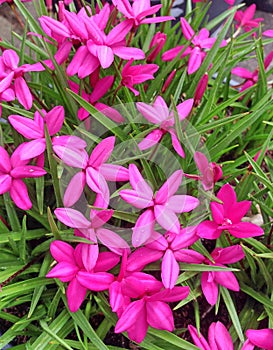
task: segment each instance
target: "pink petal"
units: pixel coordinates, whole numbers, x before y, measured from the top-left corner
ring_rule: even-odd
[[[23,77],[17,77],[14,82],[15,93],[18,100],[25,108],[25,109],[29,110],[32,106],[33,98],[28,86],[26,82]]]
[[[50,245],[50,252],[54,259],[59,262],[67,262],[75,265],[74,252],[74,251],[73,247],[69,244],[63,241],[58,240],[54,240]]]
[[[9,88],[11,84],[14,77],[14,73],[13,71],[9,73],[5,78],[1,79],[0,84],[0,93],[2,93]]]
[[[204,260],[204,256],[201,254],[193,250],[187,249],[181,249],[174,252],[175,259],[180,262],[183,262],[191,264],[199,264],[203,262]]]
[[[263,348],[267,350],[273,350],[273,345],[272,341],[273,337],[273,329],[262,329],[256,330],[252,329],[248,329],[246,332],[246,335],[251,342],[255,345],[259,347]]]
[[[236,67],[231,70],[231,73],[240,77],[244,79],[252,79],[253,73],[246,69],[247,68],[240,67]]]
[[[273,37],[273,29],[270,29],[265,31],[261,34],[268,37]]]
[[[119,42],[125,39],[127,34],[128,34],[131,29],[133,24],[132,21],[128,21],[126,20],[124,21],[123,21],[114,27],[109,33],[106,38],[106,44],[109,46],[111,46],[118,42]]]
[[[219,225],[220,225],[224,222],[225,218],[225,216],[224,209],[222,204],[216,202],[212,202],[211,204],[210,202],[210,208],[212,213],[212,217],[215,223]]]
[[[203,54],[202,53],[198,47],[196,47],[191,51],[188,64],[188,70],[187,70],[189,75],[192,74],[197,71],[200,67],[202,63],[203,58]]]
[[[152,106],[142,102],[137,102],[136,105],[138,110],[145,118],[146,119],[153,124],[159,124],[165,120],[168,116],[167,114],[166,116],[166,107],[165,109],[160,106],[156,105],[157,106]]]
[[[182,170],[178,170],[173,173],[161,187],[157,193],[156,194],[155,202],[158,204],[162,204],[167,202],[170,197],[176,192],[181,184],[182,180],[183,172]]]
[[[195,34],[195,33],[188,22],[187,22],[185,18],[181,17],[180,20],[182,30],[183,34],[187,40],[193,39],[192,38]]]
[[[172,289],[163,289],[157,292],[150,297],[149,300],[153,301],[157,301],[172,302],[180,301],[188,297],[188,296],[190,292],[190,288],[188,287],[184,287],[178,286],[180,287],[175,287]]]
[[[0,167],[0,171],[5,173],[9,173],[11,169],[10,159],[9,155],[5,149],[1,146],[0,147],[0,160],[1,158]]]
[[[99,254],[96,265],[94,269],[94,272],[104,272],[110,270],[117,265],[120,261],[120,256],[112,252],[103,252]]]
[[[19,57],[17,53],[13,50],[11,49],[7,49],[9,50],[5,50],[2,55],[4,63],[7,66],[12,70],[14,70],[18,67],[19,61]]]
[[[50,270],[46,276],[48,278],[57,278],[61,280],[63,282],[67,282],[72,280],[75,276],[79,269],[78,266],[75,265],[75,263],[71,263],[66,261],[63,261],[59,263],[52,269]]]
[[[122,59],[126,60],[130,60],[132,58],[135,60],[140,60],[145,58],[145,54],[141,49],[130,47],[124,47],[120,46],[118,47],[114,47],[112,48],[115,55],[116,55]]]
[[[43,169],[39,167],[30,165],[26,165],[24,166],[18,166],[11,170],[10,174],[14,179],[27,178],[33,178],[40,177],[46,174],[46,171]]]
[[[172,241],[170,246],[173,250],[177,250],[183,248],[189,247],[190,246],[198,240],[199,238],[196,231],[196,226],[188,226],[188,227],[181,229],[179,234],[175,236],[174,240]]]
[[[140,215],[133,229],[132,241],[132,245],[135,247],[139,247],[140,246],[149,240],[149,239],[153,234],[155,222],[155,217],[153,211],[149,209]]]
[[[115,109],[104,104],[99,102],[95,102],[94,106],[97,110],[101,112],[106,116],[112,120],[117,123],[121,123],[125,121],[125,120],[121,114]]]
[[[226,328],[222,323],[218,321],[219,322],[213,323],[211,324],[209,328],[208,337],[209,342],[211,346],[211,348],[215,345],[215,349],[228,350],[234,350],[232,338]]]
[[[109,289],[110,285],[114,280],[114,276],[112,274],[105,272],[98,272],[94,273],[82,271],[79,271],[77,275],[77,279],[79,283],[88,289],[94,291],[103,291]]]
[[[179,266],[172,251],[173,250],[167,249],[163,257],[161,267],[161,277],[165,288],[167,288],[171,289],[174,287],[178,277],[179,273]]]
[[[177,57],[177,55],[181,53],[184,47],[185,46],[178,46],[178,47],[171,49],[163,53],[162,58],[163,61],[168,61],[172,60]]]
[[[185,153],[177,136],[174,130],[169,130],[169,134],[171,135],[172,143],[173,147],[178,155],[183,158],[185,158]]]
[[[145,150],[150,148],[157,144],[161,140],[163,133],[160,129],[155,129],[157,130],[154,130],[145,137],[138,145],[139,149],[141,150]]]
[[[73,149],[73,148],[78,149],[82,149],[86,148],[87,145],[85,141],[79,137],[71,135],[66,135],[62,136],[57,136],[52,138],[53,147],[59,145],[57,146],[61,146]]]
[[[112,153],[114,148],[115,142],[115,138],[113,135],[102,140],[94,149],[91,154],[88,164],[94,168],[96,168],[100,166],[108,160]]]
[[[80,171],[73,176],[65,190],[63,201],[65,207],[70,207],[74,205],[80,198],[83,192],[86,181],[85,175],[84,172]]]
[[[207,220],[202,222],[197,226],[197,234],[202,238],[212,239],[216,239],[220,237],[222,230],[217,228],[220,227],[214,222]]]
[[[176,213],[188,212],[196,208],[200,203],[198,199],[194,197],[187,195],[174,195],[168,199],[167,206],[168,208]]]
[[[156,328],[156,329],[165,330],[172,332],[174,329],[174,321],[172,311],[169,305],[161,301],[154,301],[152,302],[148,302],[146,306],[147,314],[147,321],[150,326]]]
[[[52,136],[55,134],[60,131],[64,122],[64,107],[62,106],[56,106],[45,115],[44,120],[48,128],[49,135]]]
[[[105,246],[110,250],[115,253],[122,256],[125,249],[130,250],[129,246],[125,240],[116,233],[110,230],[103,228],[99,228],[96,232],[98,238],[104,246]]]
[[[85,298],[86,294],[86,288],[81,285],[75,277],[69,284],[66,292],[69,310],[72,312],[76,312],[80,307]]]
[[[180,121],[186,118],[190,113],[192,109],[194,101],[194,99],[188,99],[178,105],[177,106],[176,108],[179,115],[179,117]]]
[[[99,168],[100,173],[102,174],[107,181],[128,181],[129,179],[129,173],[128,169],[122,166],[111,164],[102,164]]]
[[[56,153],[66,165],[77,168],[84,169],[85,169],[88,163],[88,155],[86,151],[82,149],[80,149],[65,147],[58,145],[54,145],[54,150]]]
[[[214,281],[224,287],[233,291],[237,291],[237,293],[240,289],[239,283],[238,282],[235,276],[232,272],[228,271],[215,271],[214,274]]]
[[[211,350],[211,348],[206,340],[203,335],[198,332],[196,328],[191,325],[189,325],[188,328],[189,331],[194,343],[199,349],[204,350]]]
[[[111,88],[113,84],[114,80],[114,76],[107,76],[102,78],[101,78],[96,84],[93,91],[90,96],[90,102],[93,103],[97,101],[105,95]]]
[[[27,210],[31,209],[32,205],[32,204],[29,197],[27,187],[24,182],[20,179],[13,179],[12,184],[10,190],[10,194],[11,198],[18,207],[23,210]]]
[[[235,237],[240,238],[248,238],[258,236],[260,236],[264,234],[264,232],[262,228],[252,223],[246,222],[241,222],[228,228],[229,233]]]
[[[91,167],[88,167],[86,171],[86,182],[90,189],[97,193],[103,194],[107,194],[109,191],[108,186],[105,179],[99,171]]]
[[[114,61],[114,57],[113,50],[109,47],[105,45],[101,45],[97,46],[97,52],[98,58],[100,62],[102,68],[105,69],[109,67],[113,62]]]
[[[82,213],[74,209],[70,208],[59,208],[55,209],[54,213],[59,221],[60,221],[67,226],[73,228],[89,228],[90,224],[89,220],[86,219]]]
[[[148,264],[152,262],[160,260],[163,255],[163,253],[164,252],[151,249],[145,247],[141,247],[136,250],[131,254],[130,255],[127,262],[127,271],[140,271]]]
[[[133,189],[138,192],[142,194],[143,197],[152,200],[153,194],[153,192],[151,188],[144,179],[135,164],[129,164],[129,173],[130,183]]]
[[[24,160],[29,160],[39,156],[44,153],[44,152],[46,148],[46,142],[44,138],[42,139],[38,139],[23,143],[24,147],[23,148],[21,159]]]
[[[115,327],[115,333],[119,333],[123,332],[134,325],[134,324],[143,312],[146,316],[146,312],[145,303],[144,299],[140,299],[129,304],[119,319]]]
[[[14,128],[17,131],[26,138],[30,139],[34,139],[43,138],[44,136],[44,128],[41,129],[34,120],[24,117],[17,115],[10,115],[8,118],[10,123]]]
[[[154,213],[156,220],[162,227],[168,231],[178,234],[180,231],[180,223],[177,217],[173,211],[168,209],[167,206],[160,205],[156,205],[154,208]]]
[[[237,262],[245,257],[244,251],[243,250],[241,246],[239,244],[224,248],[216,247],[211,254],[211,255],[214,261],[221,264],[231,264]]]
[[[201,287],[204,295],[206,299],[210,305],[215,305],[217,301],[218,295],[218,287],[216,283],[212,280],[211,279],[210,274],[212,273],[208,272],[204,272],[202,273],[201,282]]]
[[[80,257],[82,261],[84,267],[88,272],[92,272],[92,270],[95,266],[98,258],[99,253],[99,249],[97,244],[81,244],[77,246],[79,247],[80,245]]]
[[[144,194],[133,190],[127,189],[129,190],[121,190],[119,193],[120,196],[123,200],[137,208],[142,209],[146,208],[152,205],[153,205],[153,200],[149,197],[147,198],[145,192]]]
[[[225,203],[224,205],[225,209],[225,217],[227,217],[231,220],[233,224],[239,223],[249,210],[251,206],[251,201],[240,201],[242,202],[233,203],[235,204],[231,207],[225,207]]]
[[[12,183],[12,177],[8,174],[0,174],[0,195],[4,194],[5,193],[10,190]]]

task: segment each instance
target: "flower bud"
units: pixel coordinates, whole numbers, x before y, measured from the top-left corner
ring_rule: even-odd
[[[165,33],[157,32],[152,39],[150,45],[149,44],[149,49],[153,49],[150,53],[147,58],[147,62],[154,62],[159,53],[162,49],[165,44],[166,40],[167,37]]]
[[[165,92],[171,83],[176,73],[176,69],[174,69],[170,74],[166,80],[162,88],[161,92],[164,93],[165,93]]]
[[[197,107],[199,105],[204,94],[208,84],[208,73],[205,73],[201,79],[200,80],[197,86],[194,96],[194,106]]]

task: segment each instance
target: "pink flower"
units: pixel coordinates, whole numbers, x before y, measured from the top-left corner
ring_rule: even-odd
[[[157,57],[165,44],[167,37],[165,33],[157,32],[152,39],[150,44],[149,47],[149,48],[151,51],[147,57],[147,62],[154,62]]]
[[[159,11],[162,5],[158,5],[152,6],[150,4],[150,0],[134,0],[132,6],[128,0],[112,0],[113,3],[121,13],[137,27],[143,24],[155,23],[159,23],[174,19],[174,17],[169,16],[165,16],[146,18],[145,17],[155,14]]]
[[[124,250],[130,251],[129,247],[125,240],[116,233],[102,226],[111,218],[113,214],[113,210],[100,210],[102,211],[94,210],[90,210],[90,221],[80,212],[74,209],[68,208],[57,208],[54,212],[58,220],[67,226],[75,229],[76,236],[84,237],[97,244],[97,240],[98,240],[109,249],[118,255],[122,255]]]
[[[158,96],[152,106],[143,102],[139,102],[136,104],[139,111],[147,120],[153,124],[159,125],[159,128],[154,130],[145,137],[138,145],[141,150],[145,150],[159,143],[161,139],[166,133],[170,134],[172,140],[172,144],[177,154],[184,158],[185,154],[183,149],[177,136],[174,126],[175,122],[174,114],[173,110],[170,114],[167,104],[161,96]],[[189,99],[179,104],[177,107],[176,107],[180,121],[184,120],[189,114],[192,108],[193,104],[193,99]]]
[[[189,324],[188,329],[195,345],[201,350],[234,350],[232,339],[229,333],[224,325],[219,321],[218,322],[214,322],[210,325],[208,333],[208,343],[202,334],[201,335],[194,326],[190,325]]]
[[[127,271],[138,271],[143,269],[148,264],[162,259],[161,268],[161,276],[164,287],[171,289],[175,286],[180,270],[178,262],[195,263],[199,263],[203,262],[204,258],[201,254],[189,249],[183,249],[191,245],[199,239],[196,233],[195,227],[188,227],[184,229],[181,229],[179,234],[168,232],[163,236],[159,234],[154,233],[152,242],[147,244],[143,247],[137,249],[129,256],[127,264]]]
[[[205,191],[208,191],[213,189],[214,185],[222,176],[222,171],[221,166],[216,164],[215,162],[211,162],[209,163],[207,158],[203,153],[199,152],[195,152],[194,156],[194,160],[201,174],[200,176],[197,175],[185,174],[186,177],[195,179],[200,180]]]
[[[206,55],[206,49],[210,49],[214,44],[217,38],[209,38],[209,31],[205,28],[201,29],[197,35],[184,17],[180,19],[181,24],[182,32],[186,39],[191,41],[191,46],[188,46],[181,56],[181,58],[189,55],[188,68],[187,67],[188,74],[192,74],[198,70],[202,63]],[[182,51],[184,46],[179,46],[169,50],[165,52],[162,56],[162,61],[168,61],[172,60]],[[224,40],[221,45],[222,46],[227,45]]]
[[[267,350],[273,350],[273,341],[272,343],[273,335],[273,329],[261,329],[257,330],[251,329],[246,330],[246,335],[248,339],[245,343],[242,349],[243,350],[253,350],[255,346]]]
[[[107,207],[109,202],[109,189],[106,181],[127,181],[129,178],[129,174],[128,169],[118,165],[110,164],[106,163],[110,156],[114,148],[115,140],[115,137],[108,137],[104,139],[95,147],[90,156],[88,154],[85,150],[80,150],[68,148],[62,154],[58,154],[65,164],[69,166],[81,169],[81,171],[76,173],[72,178],[66,189],[64,196],[64,206],[72,206],[77,202],[81,195],[86,184],[88,185],[90,189],[104,197],[102,207]]]
[[[155,221],[157,221],[164,229],[177,234],[180,232],[180,224],[176,214],[179,213],[191,211],[199,205],[198,199],[194,197],[186,195],[174,195],[181,183],[183,174],[181,170],[175,171],[170,177],[155,194],[152,189],[143,178],[136,166],[133,164],[129,164],[129,179],[132,189],[121,190],[119,193],[122,199],[139,209],[146,209],[139,217],[133,229],[132,243],[134,247],[137,247],[148,241],[153,236]]]
[[[137,85],[142,83],[148,80],[152,80],[154,79],[154,75],[157,71],[159,68],[159,66],[155,64],[136,65],[132,66],[133,59],[130,59],[124,66],[121,73],[122,77],[122,81],[121,83],[122,85],[127,87],[138,97],[139,93],[134,87],[134,85]]]
[[[204,94],[207,88],[208,82],[208,73],[205,73],[200,80],[197,86],[194,96],[194,106],[196,107],[200,104]]]
[[[254,28],[258,27],[260,22],[261,22],[265,19],[261,18],[253,18],[255,14],[256,9],[256,5],[254,4],[250,5],[245,11],[240,10],[236,12],[234,18],[237,23],[236,26],[237,30],[239,28],[243,28],[246,32],[249,31],[250,31]]]
[[[151,283],[151,289],[148,283],[135,278],[133,280],[134,284],[133,286],[135,293],[141,295],[140,299],[132,302],[127,306],[118,321],[115,327],[115,332],[119,333],[127,331],[130,339],[139,343],[142,342],[146,335],[149,326],[157,329],[164,330],[173,331],[174,327],[174,321],[172,311],[170,307],[167,303],[170,302],[180,301],[186,298],[190,292],[189,287],[175,287],[171,290],[167,289],[162,291],[162,284],[158,285],[158,281],[155,280],[155,288]]]
[[[46,172],[43,168],[35,166],[29,165],[29,159],[25,160],[22,159],[23,149],[24,144],[21,144],[13,153],[10,158],[7,152],[4,148],[0,146],[0,195],[9,192],[11,198],[17,206],[23,210],[29,210],[32,206],[32,204],[28,194],[27,186],[25,184],[21,179],[28,178],[33,178],[40,177],[46,174]]]
[[[92,94],[87,94],[83,89],[81,92],[83,98],[91,104],[98,110],[111,119],[116,122],[122,122],[125,120],[122,116],[118,111],[113,108],[106,105],[97,101],[101,98],[110,90],[113,84],[114,80],[114,76],[107,76],[102,78],[96,82]],[[82,107],[78,110],[78,118],[81,120],[85,120],[89,116],[89,112]],[[74,82],[69,81],[69,85],[72,91],[79,94],[80,90],[80,86]]]
[[[236,194],[232,187],[228,184],[225,184],[220,190],[217,195],[217,198],[223,203],[212,202],[210,205],[213,221],[208,220],[201,222],[197,227],[197,232],[200,237],[210,239],[217,239],[221,234],[225,230],[235,237],[240,238],[245,238],[263,235],[263,230],[257,225],[247,222],[241,222],[241,220],[250,208],[252,202],[246,201],[237,202]]]
[[[100,291],[107,290],[114,279],[113,275],[106,272],[115,266],[119,262],[119,258],[116,254],[109,252],[104,252],[99,254],[98,245],[86,244],[81,243],[74,249],[66,242],[56,240],[50,244],[50,251],[53,257],[58,263],[46,276],[49,278],[57,278],[64,282],[69,282],[68,287],[66,292],[69,308],[71,312],[76,312],[80,307],[86,296],[87,289],[94,291]]]
[[[224,287],[233,291],[239,291],[240,289],[237,279],[231,271],[211,271],[209,272],[203,272],[201,279],[201,285],[203,293],[206,299],[210,305],[215,305],[217,301],[218,297],[218,284]],[[245,257],[242,247],[239,245],[235,245],[225,248],[215,248],[211,254],[213,262],[206,258],[203,262],[211,266],[218,266],[225,267],[225,264],[231,264],[239,261]]]
[[[231,70],[231,73],[240,77],[241,78],[245,79],[245,81],[241,86],[239,91],[243,91],[256,84],[258,80],[259,73],[259,69],[258,68],[256,69],[252,72],[245,68],[241,67],[236,67]],[[266,57],[264,61],[264,65],[265,69],[267,69],[272,61],[273,59],[273,51],[271,51]]]

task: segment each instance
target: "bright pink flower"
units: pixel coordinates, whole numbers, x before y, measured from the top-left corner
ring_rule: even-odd
[[[246,335],[248,339],[241,350],[252,350],[256,346],[263,349],[268,350],[273,350],[273,341],[272,343],[273,336],[273,329],[261,329],[257,330],[251,329],[246,330]]]
[[[12,0],[0,0],[0,5],[4,3],[6,3],[11,4],[15,2]],[[31,0],[21,0],[21,2],[29,2],[33,0]]]
[[[225,184],[220,190],[217,195],[217,198],[223,203],[212,202],[210,205],[213,221],[208,220],[201,222],[197,227],[197,232],[200,237],[210,239],[216,239],[221,236],[222,231],[227,231],[236,238],[246,238],[263,235],[263,230],[258,226],[249,222],[241,222],[241,220],[251,207],[251,201],[245,201],[237,202],[235,190],[228,184]]]
[[[188,46],[181,56],[181,58],[189,55],[188,68],[187,67],[188,74],[192,74],[198,70],[202,63],[206,55],[206,50],[211,48],[214,44],[217,38],[209,38],[209,31],[205,28],[201,29],[197,35],[185,18],[180,18],[181,26],[183,35],[186,39],[191,41],[191,46]],[[165,52],[162,56],[162,61],[168,61],[172,60],[182,51],[184,46],[179,46],[169,50]],[[227,42],[223,41],[221,46],[225,46]]]
[[[174,19],[174,17],[169,16],[165,16],[146,18],[145,17],[155,14],[159,11],[162,5],[151,6],[150,0],[134,0],[133,5],[130,4],[129,0],[113,0],[112,2],[123,15],[134,24],[135,28],[142,24],[153,23],[159,23]]]
[[[243,91],[256,84],[258,80],[259,73],[259,69],[258,68],[256,69],[252,72],[245,68],[241,67],[236,67],[231,70],[231,73],[240,77],[240,78],[245,79],[245,81],[241,86],[239,91]],[[271,51],[266,57],[264,61],[264,68],[267,69],[272,61],[273,59],[273,51]]]
[[[159,125],[159,128],[154,130],[145,137],[138,145],[141,150],[145,150],[159,143],[161,139],[166,133],[170,134],[172,140],[172,144],[177,154],[184,158],[185,154],[180,142],[176,134],[175,127],[174,128],[175,122],[174,114],[173,110],[170,114],[167,104],[161,96],[158,96],[152,106],[143,102],[139,102],[136,104],[139,111],[150,123],[154,124]],[[179,104],[176,108],[178,115],[180,121],[184,120],[189,114],[192,108],[193,104],[193,99],[189,99]]]
[[[181,229],[179,234],[168,232],[163,236],[159,234],[154,233],[152,242],[147,244],[143,247],[137,249],[129,256],[127,264],[127,271],[138,271],[143,269],[148,264],[162,259],[161,268],[161,276],[164,287],[172,289],[174,287],[178,277],[180,268],[178,262],[195,263],[199,263],[203,262],[204,258],[201,254],[189,249],[184,249],[196,242],[199,238],[196,233],[195,227],[188,227],[184,229]]]
[[[215,162],[211,162],[209,163],[207,158],[203,153],[199,152],[195,152],[194,156],[194,160],[201,174],[200,176],[197,175],[185,174],[186,177],[191,178],[198,180],[200,180],[205,191],[208,191],[213,189],[214,185],[222,176],[222,171],[221,166],[216,164]]]
[[[32,106],[33,98],[30,90],[24,78],[24,73],[34,71],[39,71],[44,69],[38,66],[27,64],[18,67],[20,58],[15,51],[11,49],[5,50],[0,58],[0,100],[11,101],[14,94],[18,100],[25,108],[29,110]],[[14,93],[10,90],[13,89]]]
[[[162,91],[162,93],[163,95],[166,91],[168,87],[169,87],[175,76],[177,71],[175,68],[169,75],[165,81],[161,91]]]
[[[226,3],[230,5],[234,5],[235,1],[236,0],[225,0]],[[206,0],[192,0],[193,3],[204,2],[206,2]]]
[[[27,186],[25,184],[21,179],[28,178],[33,178],[40,177],[46,174],[46,172],[43,168],[35,166],[29,165],[29,159],[25,160],[22,159],[23,149],[24,144],[21,144],[13,153],[10,158],[7,152],[4,148],[0,146],[0,195],[9,192],[11,198],[20,209],[25,210],[29,210],[32,206],[32,204],[28,194]]]
[[[240,289],[238,282],[234,274],[230,271],[212,271],[208,272],[203,272],[201,279],[201,285],[203,293],[206,299],[210,305],[215,305],[217,301],[218,297],[218,284],[224,287],[233,291],[239,291]],[[239,245],[236,245],[225,248],[215,248],[211,254],[213,262],[206,258],[202,262],[211,266],[218,266],[225,267],[225,264],[231,264],[239,261],[245,257],[242,247]]]
[[[204,94],[207,88],[208,82],[208,73],[205,73],[201,78],[197,86],[194,96],[194,106],[196,107],[200,104]]]
[[[260,22],[261,22],[265,19],[261,18],[253,18],[255,14],[256,9],[256,5],[254,4],[250,5],[245,11],[239,10],[236,12],[234,18],[237,23],[236,26],[237,30],[239,28],[243,28],[246,32],[249,31],[250,31],[254,28],[258,27]]]
[[[153,236],[155,221],[157,221],[164,229],[177,234],[180,232],[180,224],[176,213],[188,212],[196,208],[199,204],[198,198],[186,195],[174,195],[181,183],[183,174],[181,170],[175,171],[167,180],[155,194],[153,190],[143,178],[136,166],[133,164],[129,164],[129,180],[133,189],[126,189],[119,192],[121,198],[135,207],[141,209],[146,209],[139,217],[133,229],[132,241],[133,247],[138,247],[149,240]]]
[[[121,83],[122,85],[127,87],[138,97],[139,93],[135,88],[134,90],[134,85],[137,85],[142,83],[148,80],[152,80],[154,79],[154,75],[157,71],[159,68],[159,66],[155,64],[136,65],[132,66],[133,59],[130,59],[124,66],[121,73],[122,77],[122,81]]]
[[[97,101],[101,98],[110,90],[113,84],[114,80],[114,76],[107,76],[102,78],[96,82],[92,94],[87,94],[83,89],[81,92],[83,98],[104,114],[111,119],[116,122],[122,122],[125,120],[122,116],[118,111],[113,108],[106,105]],[[82,107],[78,110],[78,118],[81,120],[85,120],[89,116],[89,112]],[[69,81],[69,85],[72,91],[76,93],[80,93],[80,86],[74,82]]]
[[[174,321],[172,311],[170,307],[167,303],[170,302],[180,301],[186,298],[190,292],[189,287],[175,287],[171,290],[167,289],[162,289],[162,284],[155,280],[155,289],[151,284],[151,289],[144,279],[143,283],[140,279],[133,278],[132,282],[134,282],[133,288],[134,294],[138,294],[141,299],[131,302],[125,309],[118,321],[115,327],[115,332],[119,333],[127,331],[129,338],[138,343],[142,342],[146,335],[149,326],[157,329],[164,330],[173,331],[174,327]]]
[[[149,48],[151,51],[147,57],[147,62],[149,63],[154,62],[160,52],[165,44],[167,37],[165,33],[157,32],[152,39],[150,44],[149,47]]]
[[[61,155],[59,154],[60,157],[66,165],[81,169],[81,171],[76,173],[72,178],[66,189],[64,196],[64,206],[71,206],[75,204],[80,197],[86,184],[96,193],[101,194],[104,198],[105,205],[102,206],[107,208],[109,201],[109,189],[106,181],[127,181],[129,178],[129,170],[122,166],[106,163],[114,149],[115,137],[113,136],[104,139],[95,147],[90,156],[88,154],[85,150],[80,150],[68,148]]]
[[[90,212],[90,221],[80,212],[74,209],[68,208],[57,208],[54,212],[58,220],[67,226],[75,229],[76,236],[84,237],[97,244],[97,240],[98,240],[109,249],[118,255],[122,255],[124,250],[129,252],[130,250],[128,245],[124,239],[114,232],[102,226],[111,218],[113,214],[113,210],[100,210],[102,211],[92,210]]]
[[[196,328],[190,324],[188,327],[188,329],[195,345],[201,350],[234,350],[232,339],[228,331],[224,325],[219,321],[218,322],[214,322],[210,325],[208,333],[208,343],[202,334],[200,334]]]
[[[66,292],[69,308],[71,312],[76,312],[79,308],[84,300],[86,295],[87,289],[94,291],[100,291],[107,290],[114,279],[113,275],[106,272],[118,264],[120,258],[116,254],[109,252],[105,252],[99,253],[98,246],[95,244],[85,244],[81,243],[74,249],[66,242],[56,240],[50,244],[50,250],[53,258],[59,263],[45,276],[49,278],[57,278],[64,282],[69,282],[68,287]]]

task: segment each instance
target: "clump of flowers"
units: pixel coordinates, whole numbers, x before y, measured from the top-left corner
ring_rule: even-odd
[[[0,71],[0,247],[1,251],[0,288],[0,317],[14,324],[0,338],[1,348],[27,330],[26,347],[33,349],[63,347],[69,349],[89,348],[108,349],[108,344],[116,347],[121,338],[124,347],[131,348],[130,341],[140,344],[142,349],[194,348],[193,342],[200,350],[232,349],[251,350],[256,346],[272,350],[272,194],[273,184],[271,167],[272,131],[271,51],[264,59],[263,45],[267,44],[260,35],[261,18],[255,18],[255,5],[243,9],[232,1],[225,1],[231,7],[217,19],[213,20],[206,16],[209,5],[204,1],[189,1],[186,16],[179,19],[181,32],[170,14],[173,0],[154,5],[145,0],[114,0],[111,5],[107,2],[36,2],[37,20],[32,16],[21,0],[8,1],[25,30],[18,36],[20,48],[1,40]],[[240,65],[253,50],[257,57],[257,67],[253,72]],[[230,84],[231,76],[244,79],[243,84]],[[22,317],[12,313],[22,306]],[[216,25],[221,23],[222,27],[215,37]],[[270,29],[263,36],[272,37]]]

